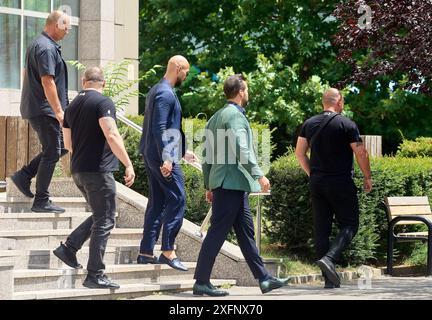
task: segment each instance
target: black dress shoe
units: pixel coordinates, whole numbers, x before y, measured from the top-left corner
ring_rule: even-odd
[[[32,212],[39,213],[64,213],[66,210],[53,204],[51,200],[49,200],[46,204],[42,205],[35,205],[35,203],[31,209]]]
[[[284,279],[280,279],[275,277],[272,277],[264,281],[261,281],[259,284],[261,291],[263,294],[267,293],[275,289],[277,289],[287,285],[290,279],[288,278]]]
[[[321,270],[324,274],[335,286],[340,285],[340,278],[336,271],[334,264],[329,258],[325,256],[321,259],[317,261],[317,263]]]
[[[162,254],[161,254],[159,258],[159,263],[168,265],[174,269],[181,271],[188,271],[188,268],[183,265],[181,261],[177,258],[171,260],[167,258]]]
[[[31,183],[31,179],[26,178],[20,171],[18,171],[13,175],[11,176],[11,180],[22,194],[29,198],[34,198],[34,194],[31,192],[30,187]]]
[[[229,294],[228,292],[220,290],[218,290],[210,283],[204,285],[200,285],[196,283],[195,283],[193,287],[193,295],[200,296],[209,295],[207,296],[215,297],[219,297],[228,296]]]
[[[158,258],[154,256],[155,257],[150,257],[139,255],[137,258],[137,264],[158,264],[160,263]]]
[[[88,288],[95,289],[119,289],[120,287],[119,285],[115,283],[109,278],[105,275],[99,276],[93,276],[87,275],[87,276],[84,282],[83,281],[83,286]]]
[[[83,268],[81,264],[79,264],[77,260],[76,255],[72,250],[67,247],[62,243],[61,243],[59,247],[53,251],[53,254],[63,262],[70,267],[77,269],[79,269]]]

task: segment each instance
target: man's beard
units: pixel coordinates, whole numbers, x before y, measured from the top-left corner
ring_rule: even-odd
[[[249,103],[249,99],[242,99],[241,104],[241,105],[244,109]]]
[[[175,87],[180,87],[182,85],[183,81],[181,78],[177,78],[175,85]]]

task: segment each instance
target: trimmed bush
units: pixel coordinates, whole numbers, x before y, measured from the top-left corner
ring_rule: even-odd
[[[185,178],[186,198],[186,206],[185,217],[192,222],[200,225],[204,219],[210,207],[205,200],[205,192],[202,174],[197,169],[185,164],[181,164]],[[141,136],[138,132],[126,126],[119,123],[119,130],[125,141],[125,145],[134,167],[137,176],[132,189],[145,196],[148,196],[148,183],[145,169],[139,149],[139,144]],[[199,129],[204,129],[206,124],[206,120],[200,119],[185,119],[182,127],[186,130],[188,126],[192,126],[196,137],[187,137],[187,141],[193,141],[194,151],[199,146],[201,141],[199,133]],[[117,181],[124,182],[124,166],[120,164],[120,169],[115,176]],[[263,130],[268,129],[268,126],[259,124],[251,123],[253,129],[258,130],[259,134]],[[143,121],[143,116],[136,116],[128,118],[142,127]]]
[[[432,157],[432,138],[424,137],[419,137],[415,141],[409,140],[404,140],[402,144],[398,148],[397,156],[402,157],[412,158],[421,157]]]
[[[345,251],[341,264],[349,263],[355,265],[370,262],[384,263],[386,257],[387,239],[387,219],[382,203],[385,196],[432,196],[432,159],[426,158],[393,158],[385,157],[371,160],[374,185],[373,192],[367,194],[362,191],[363,177],[358,167],[355,171],[355,182],[359,189],[360,217],[360,228],[350,247]],[[264,214],[267,221],[263,228],[272,241],[284,244],[290,253],[299,255],[310,259],[315,258],[313,244],[313,226],[308,179],[299,166],[294,155],[290,154],[275,161],[268,176],[272,184],[272,195],[264,201]],[[399,260],[410,256],[414,248],[412,244],[401,245],[397,245]],[[407,231],[415,231],[422,227],[416,226],[405,227]]]

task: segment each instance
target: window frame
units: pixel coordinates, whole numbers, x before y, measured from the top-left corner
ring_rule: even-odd
[[[24,40],[24,33],[25,17],[30,17],[37,18],[46,19],[50,13],[27,10],[24,9],[24,4],[25,0],[21,0],[21,8],[16,8],[6,7],[0,6],[0,14],[5,14],[16,15],[21,17],[20,36],[20,42],[21,46],[20,55],[20,68],[19,72],[20,76],[20,90],[22,90],[23,79],[22,72],[24,68],[24,58],[27,48],[24,47],[25,38]],[[71,16],[71,25],[78,27],[77,32],[78,41],[77,45],[78,51],[78,57],[79,55],[79,50],[80,28],[80,18],[76,16]],[[51,8],[51,13],[54,9],[54,0],[50,0]],[[79,87],[79,79],[77,79],[77,87]],[[6,89],[17,90],[11,88],[0,88],[1,89]],[[68,90],[72,92],[75,92],[75,90]]]

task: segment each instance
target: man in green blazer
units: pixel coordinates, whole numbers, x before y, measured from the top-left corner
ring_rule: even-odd
[[[288,279],[279,279],[271,276],[265,268],[255,243],[253,218],[250,211],[248,198],[249,192],[268,192],[270,188],[270,183],[258,165],[253,144],[252,132],[248,121],[245,116],[245,108],[249,100],[247,83],[242,75],[238,74],[228,78],[223,86],[228,103],[209,120],[205,132],[205,142],[203,156],[203,170],[207,201],[212,204],[212,213],[211,224],[199,254],[195,275],[196,282],[193,289],[194,295],[227,296],[228,292],[217,290],[210,282],[210,276],[216,258],[230,230],[233,226],[240,248],[253,275],[258,281],[262,292],[266,293],[283,286],[287,284]]]

